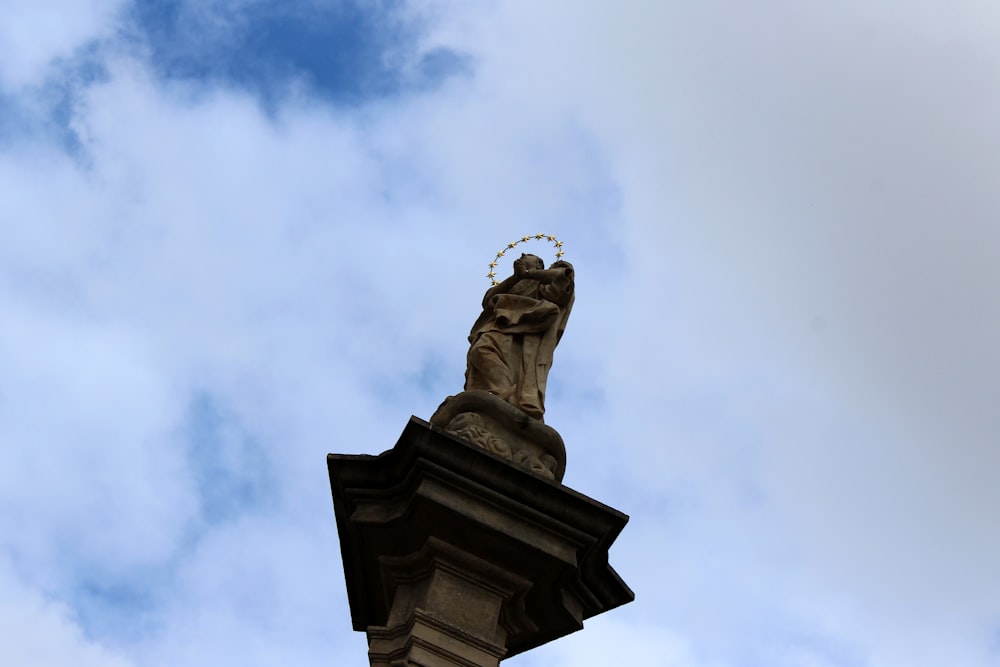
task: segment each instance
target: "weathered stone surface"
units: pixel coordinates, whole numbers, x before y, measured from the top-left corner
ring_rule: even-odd
[[[498,397],[485,391],[467,391],[446,399],[430,419],[431,424],[441,427],[464,440],[508,461],[522,466],[546,478],[561,481],[564,475],[566,463],[566,453],[562,438],[555,430]]]
[[[545,391],[554,351],[564,331],[575,297],[575,275],[572,265],[564,261],[556,261],[546,270],[540,257],[523,253],[514,263],[514,274],[488,290],[484,296],[481,314],[473,326],[469,336],[470,348],[468,352],[465,391],[487,391],[514,405],[530,416],[539,420],[543,419]]]
[[[373,666],[390,665],[481,665],[493,667],[504,657],[507,627],[528,623],[525,618],[514,618],[523,608],[509,602],[521,599],[530,587],[530,582],[431,536],[421,550],[404,557],[382,557],[381,562],[383,573],[390,586],[392,602],[386,626],[368,628],[370,662]]]
[[[500,660],[580,629],[584,619],[633,600],[633,594],[608,563],[608,549],[627,521],[626,516],[568,488],[518,468],[414,416],[393,449],[378,456],[328,455],[328,464],[354,629],[368,632],[371,664],[381,667],[458,665],[496,667]]]

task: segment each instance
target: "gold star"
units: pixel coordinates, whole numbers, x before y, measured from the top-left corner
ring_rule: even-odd
[[[564,252],[560,251],[556,253],[557,258],[559,258],[563,256],[564,254]]]
[[[497,262],[495,261],[489,263],[489,268],[494,268],[497,266]]]
[[[556,241],[554,245],[555,245],[555,247],[559,248],[563,246],[563,242],[559,241]]]
[[[555,236],[553,235],[547,235],[546,238],[549,241],[555,241]]]
[[[539,240],[545,237],[545,235],[541,233],[537,234],[536,234],[534,238]]]
[[[498,258],[503,257],[506,251],[507,250],[501,250],[497,255]]]
[[[507,248],[510,249],[514,248],[516,244],[516,242],[512,242],[507,245]]]
[[[530,238],[529,236],[525,236],[521,239],[522,242],[526,242],[531,239]]]

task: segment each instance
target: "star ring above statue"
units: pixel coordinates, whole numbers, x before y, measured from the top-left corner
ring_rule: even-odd
[[[555,254],[557,261],[562,259],[564,252],[562,249],[564,243],[558,240],[554,235],[540,233],[533,235],[526,235],[515,241],[508,243],[504,248],[497,252],[495,258],[488,264],[489,270],[487,277],[494,286],[500,283],[496,279],[496,268],[499,262],[509,250],[515,248],[518,244],[527,242],[533,240],[544,240],[553,244],[557,251]]]

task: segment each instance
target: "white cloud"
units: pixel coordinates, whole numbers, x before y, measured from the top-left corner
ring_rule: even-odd
[[[48,76],[50,67],[57,59],[70,57],[75,50],[93,41],[108,37],[116,27],[116,14],[125,4],[124,0],[83,0],[75,2],[64,2],[60,0],[8,0],[4,5],[4,20],[0,27],[0,87],[13,90],[40,85]]]
[[[127,667],[133,663],[121,655],[85,637],[77,623],[71,610],[62,604],[46,599],[17,580],[6,561],[0,564],[0,635],[3,641],[2,655],[5,663],[12,665],[30,665],[40,667],[62,667],[70,664],[82,667]]]
[[[483,45],[485,85],[530,108],[569,109],[602,143],[623,193],[623,219],[632,277],[622,303],[602,303],[615,328],[608,393],[618,415],[620,455],[647,488],[694,492],[710,533],[754,557],[745,577],[772,569],[752,545],[757,541],[795,554],[787,567],[810,583],[804,584],[813,613],[840,604],[862,621],[833,629],[879,664],[984,664],[998,595],[990,561],[997,548],[996,533],[987,528],[1000,503],[989,471],[997,469],[995,365],[998,204],[991,185],[997,174],[997,80],[996,12],[984,4],[962,3],[936,20],[932,6],[896,7],[884,16],[859,6],[754,8],[720,3],[680,5],[503,7],[483,31],[468,33],[462,43]],[[919,609],[928,606],[954,622],[936,626]],[[662,548],[696,551],[699,546],[667,543]],[[756,514],[754,534],[737,528]]]
[[[693,654],[690,646],[686,640],[658,624],[646,622],[627,623],[611,618],[599,617],[585,623],[585,629],[534,651],[512,659],[510,663],[527,667],[534,665],[564,665],[569,666],[589,664],[598,665],[656,665],[660,667],[717,667],[716,663],[700,660]]]
[[[202,664],[215,661],[225,664],[266,665],[289,661],[306,664],[322,664],[341,656],[345,665],[355,662],[366,651],[364,634],[350,636],[350,620],[337,557],[336,529],[332,522],[317,523],[333,514],[307,507],[302,519],[288,513],[277,516],[249,516],[213,530],[185,560],[174,583],[175,590],[163,614],[161,631],[138,642],[134,649],[142,665]]]

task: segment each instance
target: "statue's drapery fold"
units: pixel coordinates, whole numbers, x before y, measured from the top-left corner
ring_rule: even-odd
[[[542,260],[534,255],[522,255],[515,263],[515,274],[487,291],[483,301],[483,311],[470,331],[465,390],[486,390],[511,403],[533,418],[542,419],[547,378],[552,362],[554,350],[564,332],[574,299],[574,274],[572,265],[563,261],[556,262],[548,269],[543,269]]]

